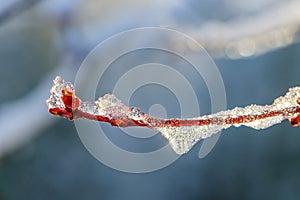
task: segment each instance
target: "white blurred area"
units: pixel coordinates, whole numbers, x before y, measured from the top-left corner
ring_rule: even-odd
[[[205,47],[211,55],[217,58],[222,58],[237,59],[260,55],[281,48],[299,41],[300,13],[300,0],[259,0],[249,1],[227,0],[219,1],[215,0],[209,1],[184,1],[180,0],[172,1],[133,1],[135,0],[117,2],[105,1],[82,1],[78,0],[70,1],[57,1],[45,1],[42,5],[40,11],[51,18],[63,19],[68,18],[69,22],[68,26],[70,34],[77,40],[75,35],[79,36],[81,41],[92,46],[104,37],[108,37],[115,33],[132,28],[150,26],[161,26],[181,31],[193,37]]]
[[[281,48],[299,41],[300,15],[300,0],[254,0],[250,1],[228,0],[221,1],[213,0],[198,1],[194,0],[167,0],[163,1],[159,0],[148,1],[148,0],[105,1],[93,0],[44,0],[14,17],[8,18],[3,28],[18,28],[17,26],[24,26],[37,23],[48,23],[52,28],[49,35],[57,46],[57,51],[61,52],[61,59],[57,68],[52,73],[46,74],[39,84],[23,97],[0,105],[0,157],[15,150],[29,140],[42,129],[50,125],[53,120],[47,112],[44,103],[51,85],[51,80],[55,74],[59,74],[67,79],[75,74],[75,68],[64,69],[59,66],[79,65],[80,60],[76,60],[79,52],[90,50],[100,42],[116,33],[133,28],[149,26],[160,26],[178,30],[193,37],[205,47],[213,57],[220,58],[239,59],[247,57],[257,56]],[[22,0],[0,1],[0,14],[15,3]],[[37,113],[28,118],[27,114],[33,110]]]

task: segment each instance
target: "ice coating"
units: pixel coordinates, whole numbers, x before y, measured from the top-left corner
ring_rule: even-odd
[[[217,133],[226,127],[219,125],[204,125],[202,126],[187,126],[175,127],[169,126],[157,129],[162,133],[162,134],[169,142],[171,146],[176,153],[180,155],[188,152],[199,140],[207,138]]]
[[[264,115],[265,111],[262,106],[251,105],[245,108],[240,108],[238,107],[231,110],[221,112],[203,117],[187,119],[185,120],[194,120],[199,121],[204,120],[209,120],[211,123],[198,126],[182,126],[178,127],[170,126],[159,128],[159,130],[162,134],[165,137],[169,140],[170,144],[174,150],[178,154],[183,154],[188,152],[192,147],[195,144],[200,140],[210,137],[215,134],[224,129],[226,129],[232,126],[238,127],[242,125],[250,127],[256,129],[262,129],[267,128],[271,126],[280,122],[285,119],[285,115],[280,115],[272,116],[260,119],[258,116]]]
[[[226,129],[232,126],[238,127],[242,125],[257,129],[264,129],[279,123],[288,118],[291,122],[298,117],[298,123],[292,125],[298,126],[300,113],[299,107],[300,97],[300,86],[289,89],[286,95],[276,99],[272,105],[261,106],[257,105],[251,105],[244,108],[237,107],[231,110],[223,111],[206,116],[196,118],[186,119],[187,120],[209,120],[210,124],[205,124],[201,126],[183,126],[179,127],[169,126],[163,127],[158,130],[169,140],[170,144],[176,153],[179,154],[187,153],[192,147],[196,143],[200,140],[210,137],[223,129]]]
[[[288,119],[293,126],[300,126],[300,87],[290,88],[286,95],[278,98],[270,105],[263,106],[257,105],[251,105],[244,108],[238,107],[231,110],[223,111],[209,115],[186,119],[164,119],[152,117],[142,112],[139,108],[126,106],[112,94],[106,94],[102,97],[98,98],[95,102],[82,102],[75,94],[75,90],[72,84],[63,80],[59,77],[55,77],[53,86],[50,91],[51,95],[46,101],[50,113],[54,115],[63,117],[71,120],[79,118],[107,122],[114,126],[122,127],[135,126],[142,126],[154,129],[159,130],[168,141],[175,152],[180,155],[186,153],[200,140],[210,137],[223,129],[226,129],[232,126],[238,127],[242,125],[257,129],[264,129]]]
[[[64,104],[61,98],[63,96],[62,91],[64,89],[65,89],[71,92],[74,92],[74,88],[72,84],[63,80],[62,79],[61,77],[57,76],[53,81],[54,83],[50,91],[50,96],[46,101],[47,104],[49,108],[64,107]]]
[[[124,104],[113,95],[111,94],[105,94],[105,95],[94,102],[83,102],[78,108],[78,110],[82,111],[82,112],[97,116],[114,117],[119,117],[124,114],[127,113],[125,108],[126,108]]]

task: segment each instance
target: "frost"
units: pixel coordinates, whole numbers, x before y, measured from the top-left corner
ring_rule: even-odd
[[[78,107],[78,111],[79,110],[92,115],[103,115],[103,113],[99,112],[98,108],[97,110],[97,105],[95,103],[91,102],[84,102]]]

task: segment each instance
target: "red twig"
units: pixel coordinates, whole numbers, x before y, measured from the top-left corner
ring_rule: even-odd
[[[288,119],[293,126],[300,126],[300,87],[291,88],[285,96],[277,98],[272,105],[261,106],[255,105],[248,106],[244,108],[236,108],[231,110],[225,111],[210,115],[187,119],[167,119],[155,118],[140,111],[140,109],[135,107],[129,107],[125,105],[112,94],[107,94],[100,98],[94,102],[83,102],[75,95],[75,91],[72,84],[63,80],[59,77],[55,78],[53,88],[50,90],[51,94],[50,98],[46,101],[48,106],[49,112],[54,115],[66,118],[70,120],[81,118],[100,121],[109,123],[114,126],[122,127],[135,126],[141,126],[159,130],[169,140],[171,145],[178,154],[186,153],[198,140],[208,137],[223,129],[233,126],[245,125],[257,129],[262,129],[281,122],[283,120]]]

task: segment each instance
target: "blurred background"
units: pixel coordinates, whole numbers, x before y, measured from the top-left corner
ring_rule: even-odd
[[[166,27],[180,31],[194,38],[205,47],[216,63],[222,75],[227,95],[227,107],[244,106],[252,103],[261,104],[270,104],[275,98],[284,94],[290,87],[300,85],[300,46],[299,42],[300,14],[300,0],[255,0],[249,1],[227,0],[190,0],[142,1],[134,0],[118,1],[70,0],[7,0],[0,3],[0,137],[0,199],[171,199],[300,199],[300,139],[299,128],[294,128],[287,122],[259,131],[244,127],[229,129],[223,132],[217,144],[210,154],[203,159],[198,159],[198,153],[201,142],[188,153],[166,168],[151,173],[141,174],[132,174],[120,172],[110,168],[97,161],[84,147],[78,136],[73,122],[56,118],[48,114],[45,102],[54,77],[60,75],[67,80],[74,81],[76,73],[82,61],[98,43],[119,32],[133,28],[149,26]],[[159,103],[166,106],[167,117],[180,117],[180,109],[177,101],[168,99],[177,99],[165,90],[150,85],[139,89],[132,97],[131,104],[141,107],[146,113],[152,104]],[[210,113],[209,95],[203,81],[196,82],[200,77],[190,77],[192,85],[199,100],[202,114]],[[115,76],[123,70],[121,59],[119,67],[108,72],[99,94],[109,93]],[[166,140],[160,137],[148,142],[149,149],[155,150],[157,141],[165,145]],[[121,145],[124,149],[132,147],[127,144],[128,137]],[[116,129],[110,129],[113,136]],[[182,73],[190,71],[187,67]],[[139,139],[136,144],[139,150]]]

